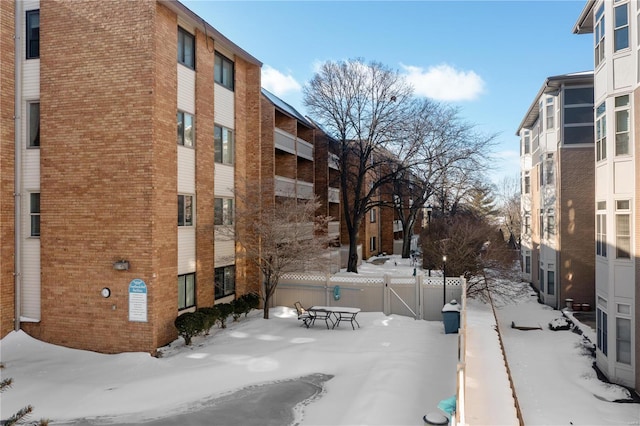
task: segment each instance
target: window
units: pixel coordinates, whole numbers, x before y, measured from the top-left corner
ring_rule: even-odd
[[[530,154],[530,142],[531,136],[530,138],[530,133],[527,131],[524,136],[523,141],[523,153],[526,154]]]
[[[550,208],[547,212],[547,226],[546,230],[547,234],[547,238],[551,238],[555,236],[555,219],[554,210]]]
[[[629,200],[618,200],[616,203],[616,258],[621,259],[630,259],[630,224],[630,204]]]
[[[180,27],[178,27],[178,45],[177,52],[178,50],[178,55],[177,59],[178,63],[182,64],[192,69],[195,69],[195,39],[193,35]]]
[[[234,221],[233,199],[227,198],[214,198],[214,225],[233,225]]]
[[[600,161],[606,159],[606,109],[605,102],[603,102],[596,108],[596,161]]]
[[[546,120],[546,130],[552,130],[554,127],[554,115],[555,117],[554,110],[554,101],[552,97],[546,99],[546,108],[545,112]]]
[[[541,240],[545,238],[545,230],[544,213],[544,209],[540,209],[539,212],[539,224],[540,228],[539,231],[539,235]]]
[[[526,256],[525,254],[525,273],[530,274],[531,272],[531,256],[527,254]]]
[[[597,335],[597,348],[601,350],[606,357],[608,352],[607,335],[607,313],[597,307],[596,327]]]
[[[33,237],[40,237],[40,193],[30,193],[30,235]]]
[[[214,127],[214,147],[215,151],[214,158],[216,163],[233,164],[234,158],[234,148],[233,131],[227,128],[216,125]]]
[[[26,12],[26,59],[35,59],[39,58],[39,10],[31,10]]]
[[[214,74],[214,81],[230,90],[234,90],[234,63],[230,60],[217,52],[215,53]]]
[[[531,217],[529,213],[530,212],[525,212],[524,221],[524,233],[528,235],[531,231]]]
[[[622,363],[631,365],[631,323],[630,319],[616,317],[616,361]]]
[[[596,222],[596,254],[603,257],[607,256],[606,226],[606,202],[602,201],[597,203]]]
[[[624,4],[614,7],[614,51],[618,51],[629,47],[629,31],[628,8],[628,4]]]
[[[615,97],[615,115],[616,119],[615,124],[615,156],[627,155],[630,153],[629,146],[629,130],[630,126],[629,121],[629,95]]]
[[[178,275],[178,310],[181,310],[195,306],[195,273],[188,273],[190,274]]]
[[[190,114],[178,110],[177,115],[177,144],[187,147],[193,147],[194,137],[194,117]]]
[[[28,143],[28,148],[38,148],[40,145],[40,106],[39,102],[30,102],[27,104],[28,110]]]
[[[235,292],[235,265],[215,268],[214,275],[214,298],[216,299],[234,294]]]
[[[604,51],[605,29],[604,4],[602,4],[597,10],[595,16],[594,34],[595,46],[595,68],[603,61],[605,56]]]
[[[544,184],[544,163],[541,158],[540,164],[538,166],[538,188],[542,187]]]
[[[548,186],[554,183],[554,163],[553,154],[547,154],[546,164],[545,169],[546,174],[545,175],[545,182]]]
[[[547,271],[547,294],[550,295],[555,295],[555,272],[553,271]]]
[[[531,190],[530,177],[530,172],[526,171],[528,172],[525,172],[524,181],[524,192],[525,194],[529,194]]]
[[[194,197],[185,195],[178,195],[178,226],[193,226],[193,221],[192,217],[193,209],[192,203]]]
[[[376,249],[377,245],[376,237],[375,236],[371,237],[370,238],[370,251],[375,251],[377,248]]]
[[[370,221],[371,223],[375,223],[376,221],[376,209],[371,209],[370,212]]]

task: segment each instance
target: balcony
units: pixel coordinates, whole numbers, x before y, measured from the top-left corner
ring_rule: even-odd
[[[305,199],[313,199],[314,195],[314,187],[312,183],[302,181],[275,175],[275,194],[276,196]]]
[[[337,188],[330,188],[332,187],[328,188],[328,202],[333,203],[340,203],[340,190]]]
[[[330,221],[332,222],[328,222],[328,236],[333,237],[338,237],[340,233],[340,222],[338,221]]]
[[[328,161],[328,166],[331,168],[335,170],[339,170],[339,166],[338,168],[339,162],[339,158],[336,154],[330,153],[329,152]]]
[[[284,151],[312,161],[314,160],[313,155],[313,145],[310,143],[294,136],[287,132],[278,128],[274,128],[274,140],[276,148]]]

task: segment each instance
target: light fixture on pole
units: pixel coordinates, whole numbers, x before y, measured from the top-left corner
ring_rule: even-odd
[[[446,262],[447,258],[446,255],[443,255],[442,259],[443,263],[443,306],[446,305]]]
[[[430,227],[432,211],[433,209],[431,205],[430,204],[426,206],[427,220],[427,227],[429,238],[429,243],[430,241]],[[428,265],[428,275],[430,278],[431,274],[431,262],[429,257],[427,261]]]

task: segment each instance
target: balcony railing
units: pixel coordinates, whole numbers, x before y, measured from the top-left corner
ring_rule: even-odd
[[[402,226],[402,222],[399,220],[394,220],[393,225],[393,232],[399,232],[403,230]]]
[[[280,129],[276,128],[275,127],[274,136],[275,147],[279,149],[292,154],[296,154],[296,140],[294,136]]]
[[[338,163],[339,165],[339,158],[336,154],[330,153],[329,152],[328,161],[328,166],[333,169],[338,170],[339,170]]]
[[[295,197],[303,199],[312,199],[314,196],[314,187],[312,183],[280,176],[275,176],[275,195],[285,197]]]
[[[297,152],[298,156],[309,160],[312,161],[314,160],[313,155],[313,145],[299,138],[295,141],[297,141]]]
[[[332,187],[328,188],[328,201],[332,203],[340,203],[340,190],[337,188],[330,188]]]

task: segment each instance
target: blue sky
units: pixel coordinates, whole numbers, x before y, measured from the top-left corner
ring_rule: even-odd
[[[498,134],[491,178],[496,183],[503,176],[516,176],[519,170],[517,128],[546,77],[593,69],[592,35],[573,35],[572,29],[585,4],[586,0],[546,1],[474,1],[182,1],[185,5],[235,43],[263,63],[262,85],[305,114],[301,89],[312,77],[318,64],[326,61],[359,58],[378,61],[407,75],[419,96],[425,96],[460,107],[460,117],[477,125],[479,131]]]

